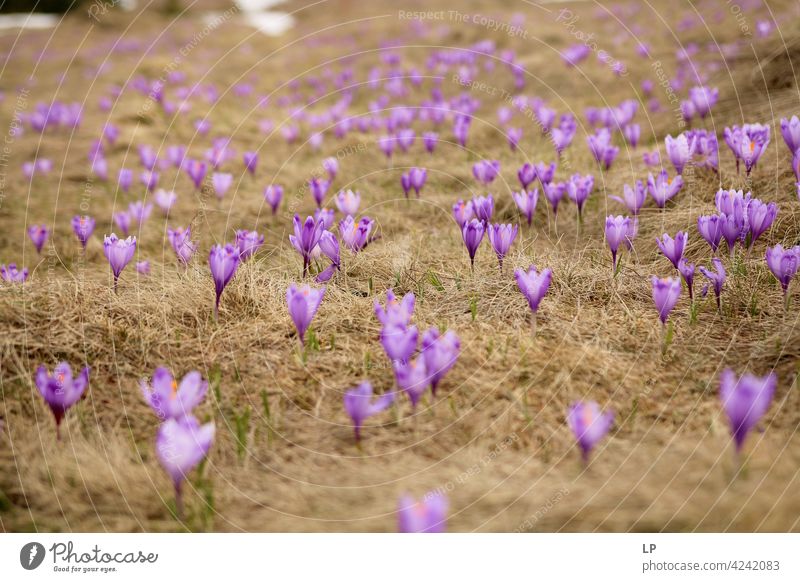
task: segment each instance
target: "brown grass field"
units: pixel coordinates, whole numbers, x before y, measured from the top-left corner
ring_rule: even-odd
[[[279,38],[262,35],[235,16],[199,39],[204,11],[228,9],[225,2],[183,0],[184,15],[168,14],[157,1],[131,12],[111,11],[96,23],[79,8],[53,29],[0,35],[3,136],[17,113],[54,99],[84,104],[81,128],[41,135],[27,130],[9,145],[0,200],[0,262],[24,264],[32,272],[25,286],[0,285],[0,531],[395,531],[397,496],[447,490],[450,502],[448,531],[800,531],[800,390],[800,289],[784,313],[781,291],[764,262],[766,244],[800,244],[800,204],[778,120],[800,112],[795,63],[800,63],[800,12],[796,3],[769,0],[736,16],[725,1],[627,3],[619,19],[605,3],[459,2],[456,8],[445,3],[332,0],[311,5],[296,0],[275,8],[293,14],[295,26]],[[470,174],[473,162],[482,158],[501,160],[501,177],[491,185],[501,222],[521,222],[509,191],[518,189],[516,169],[525,162],[555,159],[552,147],[533,122],[517,112],[514,123],[525,131],[518,151],[511,152],[495,115],[514,83],[503,65],[482,73],[470,93],[481,101],[465,149],[453,141],[447,123],[434,155],[417,144],[388,163],[375,142],[380,133],[350,133],[340,141],[329,131],[319,152],[311,150],[303,122],[299,141],[289,146],[279,133],[292,111],[279,100],[292,80],[351,66],[360,85],[349,111],[363,114],[379,93],[365,85],[370,68],[380,65],[384,42],[422,72],[431,50],[471,45],[487,38],[514,52],[527,73],[524,93],[578,118],[578,133],[559,166],[558,180],[574,172],[595,173],[596,185],[579,232],[574,205],[563,203],[556,230],[543,196],[531,229],[523,225],[501,274],[487,240],[479,250],[474,275],[449,208],[457,199],[484,192]],[[649,202],[639,219],[639,236],[615,279],[603,233],[604,216],[625,209],[607,198],[648,173],[641,152],[663,147],[663,137],[683,131],[656,71],[674,72],[676,47],[699,42],[698,63],[720,62],[707,83],[720,89],[720,101],[701,125],[720,135],[720,176],[697,169],[664,212]],[[673,313],[674,339],[665,356],[648,276],[675,273],[653,241],[662,232],[689,231],[688,259],[708,266],[712,253],[695,228],[698,215],[711,212],[719,187],[743,189],[780,206],[777,220],[751,252],[731,261],[721,313],[709,293],[691,323],[686,293]],[[353,188],[362,192],[362,212],[376,219],[381,238],[355,257],[343,249],[344,269],[331,280],[312,327],[317,342],[302,359],[285,301],[286,287],[300,278],[301,260],[288,242],[294,211],[304,216],[315,208],[304,182],[333,154],[342,168],[331,189]],[[457,331],[462,354],[432,402],[429,393],[413,417],[407,399],[368,421],[362,448],[355,447],[341,394],[366,378],[382,393],[394,385],[371,306],[389,289],[418,296],[413,322],[422,330],[437,324]],[[138,181],[128,195],[116,191],[116,173],[122,165],[139,170],[136,146],[184,144],[199,158],[216,136],[233,136],[235,185],[220,203],[209,189],[195,194],[186,175],[164,170],[160,185],[176,190],[179,199],[167,221],[156,207],[139,235],[138,260],[150,259],[153,275],[138,278],[132,263],[123,273],[115,296],[101,238],[112,231],[111,213],[146,195]],[[179,375],[197,368],[212,385],[197,417],[216,422],[217,437],[207,461],[190,476],[184,520],[173,517],[171,483],[153,454],[157,420],[142,398],[137,382],[163,364]],[[724,367],[760,374],[775,370],[779,381],[772,407],[746,444],[739,474],[718,393],[718,375]],[[213,105],[195,98],[188,116],[168,116],[129,88],[107,113],[96,105],[112,86],[142,75],[155,80],[176,66],[192,82],[215,83],[222,97]],[[635,119],[642,125],[642,144],[634,151],[615,136],[621,154],[610,171],[602,173],[586,147],[585,107],[614,105],[627,98],[643,99]],[[35,368],[63,361],[91,367],[90,389],[66,417],[61,443],[56,442],[54,421],[32,382]],[[212,318],[213,286],[206,259],[212,244],[232,239],[236,228],[256,229],[267,236],[263,250],[241,268],[223,296],[218,323]],[[590,398],[616,411],[615,426],[584,468],[564,415],[569,403]],[[773,126],[769,149],[748,181],[736,172],[733,157],[721,137],[725,125],[764,122]],[[577,70],[566,68],[557,51],[577,42],[558,16],[565,7],[580,17],[575,28],[594,35],[598,47],[624,60],[628,73],[618,78],[593,55]],[[531,336],[528,306],[514,284],[513,269],[533,264],[554,269],[553,284],[540,309],[536,337]],[[110,182],[94,180],[86,154],[108,120],[122,130],[108,154]],[[165,228],[191,224],[200,250],[186,271],[178,268]],[[449,17],[453,9],[509,22],[516,12],[524,15],[525,38]],[[417,165],[428,168],[428,182],[419,200],[406,201],[398,182],[403,169]],[[78,211],[98,218],[95,233],[84,257],[68,223]],[[29,183],[19,168],[35,156],[53,159],[54,171]],[[38,257],[24,230],[41,222],[55,229],[52,239]],[[260,193],[271,181],[286,186],[285,203],[273,218]],[[780,25],[768,38],[742,37],[742,19],[753,31],[758,20],[773,16]],[[421,32],[399,11],[445,10]],[[650,114],[640,88],[642,79],[652,79],[663,111]],[[241,152],[258,149],[261,159],[256,177],[243,174]],[[707,48],[745,38],[740,55],[724,59]],[[448,99],[464,90],[448,71],[440,86]],[[412,104],[427,98],[433,83],[428,78],[406,98]],[[319,113],[340,98],[330,85],[328,94],[307,109]],[[207,117],[213,125],[208,137],[196,134],[192,120]],[[254,95],[238,98],[231,88],[242,81],[254,85]],[[635,37],[651,44],[650,58],[637,56]],[[688,31],[678,25],[688,14],[703,21]],[[274,133],[259,131],[262,118],[275,122]],[[260,106],[255,95],[272,95]]]

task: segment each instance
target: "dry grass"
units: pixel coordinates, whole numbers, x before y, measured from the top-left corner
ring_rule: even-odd
[[[155,78],[202,25],[196,12],[172,24],[154,10],[137,18],[114,14],[93,28],[75,15],[56,30],[0,37],[10,61],[0,78],[7,97],[0,107],[4,128],[14,112],[14,90],[30,74],[43,47],[28,100],[86,100],[84,124],[76,134],[24,135],[13,143],[0,212],[0,260],[22,262],[33,271],[25,288],[0,286],[0,420],[0,529],[7,531],[174,531],[393,531],[396,496],[443,488],[451,499],[450,531],[626,531],[783,531],[800,529],[796,478],[800,461],[798,371],[800,298],[784,314],[779,289],[762,260],[765,243],[800,243],[800,212],[784,145],[775,131],[780,117],[799,110],[796,84],[775,85],[775,71],[753,76],[759,58],[775,64],[779,37],[757,42],[711,78],[723,95],[708,129],[751,120],[773,124],[773,142],[749,185],[736,175],[728,148],[721,143],[722,183],[780,203],[777,222],[752,253],[733,265],[719,314],[711,297],[701,304],[696,323],[690,324],[686,297],[675,310],[675,341],[664,358],[647,276],[671,272],[652,239],[661,232],[690,231],[689,258],[706,264],[711,258],[694,225],[697,215],[711,209],[719,178],[697,172],[667,212],[646,209],[635,248],[614,280],[601,228],[604,216],[622,209],[606,197],[647,172],[640,155],[677,130],[672,111],[651,115],[640,107],[644,147],[623,151],[613,170],[601,175],[589,158],[582,126],[558,173],[596,172],[598,184],[579,234],[571,206],[562,206],[557,237],[541,202],[532,230],[523,228],[501,275],[488,245],[480,249],[474,276],[449,212],[453,201],[476,191],[470,164],[481,157],[502,161],[502,176],[493,186],[501,220],[518,220],[509,192],[522,162],[552,159],[551,147],[525,118],[522,150],[512,154],[496,125],[497,95],[473,91],[483,102],[465,150],[446,142],[430,157],[417,145],[388,168],[371,135],[354,133],[341,142],[329,135],[321,152],[258,132],[260,118],[286,123],[286,110],[226,94],[213,108],[196,99],[190,117],[172,123],[155,110],[142,111],[143,96],[126,92],[109,115],[123,134],[108,156],[113,175],[120,166],[137,167],[136,144],[190,144],[192,155],[202,155],[210,140],[196,135],[189,120],[209,114],[215,135],[233,135],[235,150],[261,149],[258,177],[243,176],[220,205],[209,191],[195,196],[186,177],[165,172],[161,180],[180,195],[168,225],[192,224],[202,249],[188,271],[180,271],[164,237],[167,223],[157,211],[139,234],[140,258],[153,262],[153,276],[139,280],[130,265],[115,297],[98,238],[110,230],[111,213],[143,195],[140,189],[126,196],[87,176],[86,152],[109,116],[94,107],[108,87],[141,72]],[[298,26],[284,38],[270,40],[232,21],[201,40],[181,67],[191,81],[213,82],[223,89],[247,80],[265,95],[295,75],[320,74],[324,63],[365,51],[353,64],[362,81],[384,40],[413,46],[399,51],[422,71],[430,46],[465,46],[489,36],[502,48],[514,48],[530,75],[524,94],[542,96],[562,113],[610,103],[635,95],[643,77],[655,80],[652,62],[632,55],[633,43],[613,44],[619,23],[595,17],[593,4],[570,5],[583,31],[595,33],[600,47],[624,56],[631,74],[618,80],[592,59],[584,75],[566,70],[552,51],[575,41],[551,13],[526,4],[466,3],[458,10],[509,17],[517,10],[526,14],[530,38],[523,41],[470,24],[432,22],[429,36],[415,37],[392,3],[341,2],[297,13]],[[300,263],[287,241],[290,215],[314,208],[302,185],[324,156],[345,152],[334,187],[361,190],[364,212],[377,219],[382,239],[357,256],[346,255],[345,270],[330,283],[313,327],[320,346],[301,359],[283,297],[288,284],[299,276]],[[462,357],[441,386],[442,397],[411,415],[407,401],[370,422],[362,450],[356,449],[341,402],[342,392],[368,377],[379,392],[392,388],[392,375],[379,344],[372,304],[388,288],[417,294],[416,325],[452,327],[462,339]],[[198,415],[217,423],[217,438],[207,463],[193,477],[185,523],[174,520],[169,509],[171,487],[152,453],[157,420],[142,400],[137,383],[160,364],[180,373],[199,368],[213,386]],[[726,366],[762,374],[774,369],[780,379],[774,403],[747,445],[745,469],[736,479],[731,447],[717,397],[717,374]],[[67,415],[64,443],[55,443],[52,418],[31,383],[34,368],[61,360],[92,365],[88,397]],[[213,286],[204,260],[211,243],[232,239],[234,228],[254,228],[266,234],[265,250],[241,269],[223,297],[219,323],[212,318]],[[616,410],[616,425],[584,471],[565,421],[565,408],[577,398],[592,398]],[[644,7],[625,22],[640,26],[668,74],[674,67],[672,31],[691,6],[659,2],[656,17]],[[533,263],[554,269],[554,283],[540,310],[537,338],[530,336],[525,302],[513,283],[512,269]],[[707,26],[682,34],[683,41],[728,43],[739,35],[738,22],[723,9],[719,22],[705,12]],[[83,258],[68,224],[85,199],[99,226]],[[429,182],[420,201],[399,199],[399,174],[411,164],[429,168]],[[39,259],[24,235],[25,226],[39,221],[55,227],[54,242]],[[56,171],[28,186],[18,168],[37,153],[54,161]],[[262,204],[261,189],[272,180],[287,187],[287,206],[273,219]],[[166,29],[155,48],[112,55],[101,78],[94,74],[117,39],[137,39],[146,47]],[[510,76],[500,67],[481,79],[510,92]],[[353,101],[353,111],[365,111],[374,93],[363,89]],[[780,30],[787,44],[798,37],[797,19]],[[441,85],[447,96],[459,93],[450,73]],[[427,3],[409,3],[404,10],[437,10]],[[797,8],[769,2],[778,15]],[[293,42],[307,35],[322,43]],[[785,59],[783,81],[792,74]]]

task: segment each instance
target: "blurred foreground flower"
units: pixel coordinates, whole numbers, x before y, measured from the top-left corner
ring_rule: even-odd
[[[749,374],[745,374],[738,378],[731,369],[725,369],[720,376],[720,396],[722,404],[729,421],[731,433],[734,440],[737,456],[739,455],[746,437],[750,430],[754,428],[769,407],[773,397],[777,381],[775,374],[771,373],[764,377],[759,377]]]
[[[446,528],[448,501],[444,494],[428,493],[421,501],[417,501],[408,495],[403,495],[398,502],[398,533],[443,533]]]
[[[590,452],[594,447],[608,432],[614,420],[614,415],[612,411],[602,412],[598,403],[593,401],[579,401],[570,406],[567,416],[568,425],[574,434],[580,447],[584,464],[588,464]]]

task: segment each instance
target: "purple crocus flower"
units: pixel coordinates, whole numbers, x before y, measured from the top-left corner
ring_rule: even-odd
[[[212,185],[219,200],[221,201],[233,183],[233,175],[229,173],[222,173],[216,172],[212,174]]]
[[[283,186],[271,184],[264,189],[264,198],[271,208],[273,216],[277,213],[277,210],[283,198],[284,191]]]
[[[349,215],[339,223],[340,236],[343,244],[355,254],[364,248],[370,241],[370,235],[375,222],[368,217],[364,217],[357,221]]]
[[[452,209],[453,215],[455,220],[461,229],[462,227],[474,217],[473,203],[470,201],[465,202],[460,199],[453,205]]]
[[[612,254],[612,272],[616,273],[617,267],[617,256],[620,245],[632,238],[632,222],[630,217],[619,216],[607,216],[605,224],[605,237]]]
[[[303,259],[303,278],[307,275],[309,266],[313,251],[319,242],[323,230],[325,230],[325,223],[317,220],[310,216],[306,218],[305,222],[301,222],[300,216],[296,214],[293,220],[294,234],[289,236],[290,241]]]
[[[521,269],[516,269],[514,273],[517,285],[520,291],[526,299],[533,314],[534,318],[538,310],[539,305],[548,290],[552,280],[552,270],[547,268],[538,273],[535,265],[531,265],[527,272]]]
[[[46,367],[42,365],[37,370],[35,377],[35,383],[40,393],[51,410],[55,419],[57,440],[61,440],[60,425],[67,410],[79,401],[88,385],[90,367],[84,367],[78,376],[73,378],[70,365],[66,362],[61,362],[54,369],[51,376]]]
[[[31,225],[27,230],[29,237],[37,251],[38,254],[41,254],[41,251],[49,236],[49,229],[44,225]]]
[[[725,369],[720,376],[720,396],[722,404],[728,419],[737,455],[740,453],[745,440],[750,430],[756,426],[771,404],[777,382],[776,374],[771,373],[764,377],[760,377],[749,374],[745,374],[738,378],[731,369]]]
[[[713,106],[717,103],[720,91],[716,88],[710,88],[703,86],[697,86],[689,89],[688,95],[693,105],[695,113],[701,118],[705,118],[708,114]]]
[[[427,169],[416,167],[411,167],[408,171],[410,187],[414,189],[415,192],[418,198],[421,190],[424,186],[427,178]]]
[[[552,207],[554,216],[557,216],[558,206],[567,190],[567,185],[563,182],[556,182],[552,183],[547,183],[543,184],[543,191],[545,196]]]
[[[322,254],[331,260],[331,265],[317,274],[315,280],[320,283],[329,281],[335,272],[340,269],[341,264],[340,255],[340,249],[338,240],[334,234],[327,230],[322,233],[318,247]]]
[[[135,267],[136,270],[139,275],[149,276],[151,272],[150,262],[147,260],[136,262]]]
[[[677,174],[682,174],[684,168],[691,158],[691,153],[688,140],[685,134],[680,134],[676,139],[669,135],[665,138],[665,144],[667,152],[671,162],[676,170]]]
[[[330,228],[334,225],[335,221],[335,212],[333,209],[319,208],[314,211],[314,218],[317,222],[322,224],[322,229],[326,230]]]
[[[504,257],[506,256],[518,233],[518,225],[504,224],[489,224],[487,229],[490,242],[498,258],[500,270],[502,271]]]
[[[159,427],[156,439],[156,452],[161,464],[172,480],[176,498],[176,509],[178,517],[182,517],[183,511],[182,484],[188,473],[206,457],[214,440],[215,428],[213,421],[201,426],[192,415],[178,420],[169,418]]]
[[[214,311],[215,318],[217,318],[221,296],[224,289],[231,280],[236,272],[240,262],[240,252],[238,247],[232,244],[227,244],[224,246],[218,244],[213,246],[209,254],[209,266],[215,286],[215,291],[216,297]]]
[[[398,533],[444,533],[446,526],[448,503],[447,499],[443,494],[435,493],[429,493],[419,502],[407,495],[402,496],[398,503]]]
[[[187,265],[197,250],[197,244],[191,241],[191,225],[185,229],[179,227],[175,229],[168,228],[167,233],[168,239],[179,261],[183,265]]]
[[[130,169],[121,168],[119,172],[118,177],[118,184],[120,188],[123,192],[128,193],[131,186],[133,182],[133,171]]]
[[[435,132],[425,132],[423,135],[423,143],[425,148],[428,153],[433,153],[435,149],[436,145],[438,141],[438,134]]]
[[[246,169],[251,175],[255,175],[258,163],[258,153],[254,151],[248,151],[243,153],[243,161]]]
[[[647,180],[649,193],[656,203],[659,208],[664,208],[667,201],[673,198],[681,189],[683,185],[683,178],[679,175],[674,178],[669,178],[666,170],[662,170],[655,179],[650,173]]]
[[[391,320],[383,326],[380,333],[380,341],[390,361],[406,362],[413,354],[416,350],[418,341],[418,331],[416,326],[409,326]],[[393,317],[399,320],[398,316]]]
[[[308,183],[312,195],[319,209],[322,207],[322,203],[330,185],[330,181],[329,181],[314,177]]]
[[[192,410],[204,400],[208,387],[208,382],[204,381],[198,371],[192,371],[186,374],[179,384],[173,377],[172,373],[166,367],[159,367],[154,370],[151,383],[144,379],[140,380],[140,388],[146,402],[153,410],[161,421],[168,419],[174,419],[179,420],[191,414]]]
[[[162,189],[158,189],[154,194],[154,199],[155,203],[165,215],[168,215],[172,207],[177,200],[177,194],[173,191],[169,191]]]
[[[422,355],[429,378],[433,397],[435,397],[438,384],[456,362],[460,353],[460,340],[454,331],[449,330],[443,334],[436,327],[432,327],[423,334],[422,343]]]
[[[474,164],[472,169],[474,177],[482,184],[487,185],[491,183],[496,178],[499,173],[500,167],[500,162],[496,160],[481,160]]]
[[[706,277],[713,286],[718,309],[721,309],[721,294],[726,278],[726,272],[721,260],[718,258],[713,258],[712,262],[714,266],[714,272],[704,267],[699,267],[700,272]]]
[[[661,278],[652,275],[652,296],[662,324],[666,324],[667,319],[670,313],[677,303],[681,293],[681,286],[680,279],[671,277]]]
[[[205,178],[207,170],[207,164],[199,160],[190,159],[185,161],[183,168],[193,183],[196,189],[199,190]]]
[[[402,173],[400,179],[401,186],[405,197],[408,198],[409,193],[412,188],[411,177],[410,173]]]
[[[235,233],[236,244],[238,248],[241,261],[243,262],[247,260],[251,257],[260,249],[264,242],[264,235],[259,235],[256,231],[240,230],[236,230]]]
[[[152,211],[153,203],[145,203],[141,201],[136,201],[129,204],[128,210],[131,220],[137,223],[141,227],[149,217]]]
[[[396,145],[396,141],[394,137],[389,135],[385,135],[378,138],[377,142],[380,149],[383,152],[387,159],[391,158],[394,151]]]
[[[399,388],[408,395],[413,409],[415,410],[422,396],[430,385],[430,380],[424,358],[420,356],[416,358],[404,360],[398,359],[393,360],[393,365],[396,381]]]
[[[83,216],[75,215],[72,220],[72,225],[73,231],[84,249],[86,248],[88,240],[94,231],[96,222],[95,219],[89,216]]]
[[[614,421],[614,414],[610,411],[603,412],[599,404],[593,401],[578,401],[571,405],[567,414],[567,422],[575,437],[581,450],[583,464],[588,465],[590,453],[597,443],[604,438],[609,431]]]
[[[517,176],[523,190],[527,190],[529,185],[533,183],[537,179],[536,171],[533,165],[529,163],[525,163],[517,172]]]
[[[359,193],[349,189],[347,190],[340,190],[335,199],[335,203],[340,212],[346,215],[354,216],[358,211],[361,201],[361,197]]]
[[[550,164],[545,164],[544,162],[540,162],[535,165],[536,176],[540,182],[543,186],[552,182],[557,167],[555,162],[551,162]]]
[[[394,401],[395,397],[395,393],[391,392],[384,394],[373,401],[373,388],[370,382],[366,381],[361,383],[356,387],[345,392],[343,400],[345,410],[352,420],[356,443],[359,443],[361,439],[361,429],[365,420],[372,416],[381,412],[390,406]]]
[[[619,148],[612,145],[610,131],[606,128],[601,128],[596,131],[595,135],[591,135],[587,137],[587,141],[590,151],[597,162],[603,165],[606,170],[610,168],[612,164],[619,152]]]
[[[697,221],[698,230],[701,235],[708,243],[711,247],[712,251],[716,253],[720,242],[722,238],[722,222],[724,215],[705,215],[698,217],[698,223]]]
[[[329,157],[323,160],[322,165],[323,169],[328,173],[329,181],[333,181],[337,175],[339,170],[339,163],[335,157]]]
[[[119,239],[116,234],[112,234],[104,237],[104,253],[110,265],[114,279],[114,292],[117,293],[117,284],[119,276],[124,268],[132,259],[136,250],[136,237],[128,237],[125,239]]]
[[[639,124],[629,124],[624,126],[622,132],[626,140],[632,148],[636,148],[639,142],[641,135],[641,128]]]
[[[781,134],[789,150],[792,155],[800,149],[800,120],[795,114],[791,119],[783,118],[780,121]]]
[[[531,226],[533,217],[538,201],[538,189],[535,188],[529,191],[524,190],[520,192],[512,192],[512,196],[519,210],[527,219],[528,226]]]
[[[25,282],[28,276],[29,272],[27,268],[19,270],[15,262],[7,265],[0,264],[0,278],[7,282],[11,283],[20,284]]]
[[[286,298],[289,313],[295,325],[301,346],[304,345],[305,334],[322,301],[325,291],[325,286],[318,289],[313,288],[306,284],[299,287],[295,284],[291,284],[287,291]]]
[[[624,204],[633,215],[637,216],[644,204],[647,195],[647,191],[641,180],[637,180],[633,189],[627,184],[623,185],[623,197],[614,196],[610,196],[611,199]]]
[[[148,191],[152,191],[157,188],[160,177],[159,173],[155,171],[145,171],[140,174],[140,180],[147,190]]]
[[[693,283],[695,271],[695,264],[687,262],[686,258],[682,258],[679,262],[677,267],[684,281],[686,282],[689,294],[690,302],[693,302]]]
[[[392,289],[387,290],[387,298],[385,310],[376,299],[374,303],[374,309],[376,317],[384,327],[397,326],[404,327],[408,326],[414,310],[415,302],[415,295],[411,293],[406,294],[401,301],[398,301]],[[416,347],[416,340],[414,344]]]
[[[679,262],[681,261],[688,237],[687,233],[682,231],[678,231],[674,239],[664,232],[660,238],[656,238],[657,245],[664,256],[669,259],[675,268],[679,269]]]
[[[567,193],[569,197],[577,206],[579,219],[581,219],[583,206],[588,198],[591,194],[594,186],[594,178],[591,174],[583,176],[579,174],[574,174],[566,184]]]
[[[785,250],[781,244],[777,244],[773,247],[768,247],[766,251],[766,261],[769,268],[772,273],[780,283],[784,294],[788,302],[788,286],[800,267],[800,245]]]
[[[770,228],[777,214],[778,210],[777,204],[773,202],[765,203],[758,199],[750,199],[746,206],[747,218],[747,225],[751,234],[750,243],[751,248],[759,237]]]
[[[472,208],[476,218],[485,224],[487,224],[491,221],[494,211],[494,201],[493,196],[490,194],[485,197],[481,196],[473,197],[472,204]]]

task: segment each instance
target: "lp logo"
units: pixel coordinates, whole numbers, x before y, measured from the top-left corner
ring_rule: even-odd
[[[27,570],[33,570],[40,566],[45,557],[45,549],[43,545],[37,542],[30,542],[23,546],[20,552],[20,562],[23,568]]]

